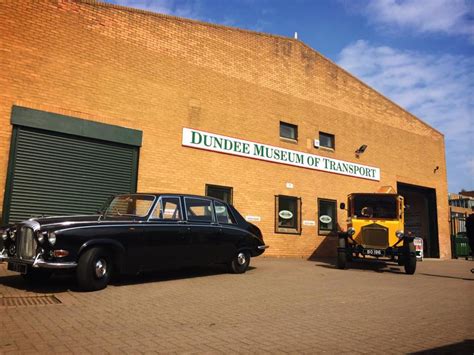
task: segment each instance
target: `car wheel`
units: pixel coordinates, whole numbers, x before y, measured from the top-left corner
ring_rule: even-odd
[[[347,247],[347,243],[345,238],[338,238],[338,245],[337,260],[336,265],[338,269],[345,269],[347,264],[347,253],[346,249]]]
[[[43,269],[33,269],[32,267],[28,267],[27,273],[26,274],[22,274],[22,277],[29,283],[33,283],[38,284],[43,283],[48,281],[52,275],[53,272],[51,270]]]
[[[416,251],[413,240],[410,242],[404,242],[404,267],[405,273],[411,275],[415,273],[416,269],[416,265],[417,261],[416,256]]]
[[[239,251],[237,254],[230,263],[229,267],[231,272],[237,274],[245,273],[247,270],[249,266],[251,257],[249,252],[247,251]]]
[[[78,283],[80,289],[86,291],[93,291],[103,289],[107,286],[111,277],[112,269],[112,261],[109,253],[103,248],[93,248],[86,251],[80,256],[78,266],[76,270],[76,275]]]

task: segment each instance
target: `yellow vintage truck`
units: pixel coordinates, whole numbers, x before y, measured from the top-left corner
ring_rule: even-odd
[[[388,192],[380,193],[353,193],[348,195],[347,204],[341,203],[341,209],[347,210],[347,230],[338,233],[337,264],[338,269],[345,269],[348,262],[356,258],[363,259],[369,258],[382,259],[388,261],[398,262],[398,265],[403,266],[406,274],[415,274],[417,260],[413,234],[404,232],[404,201],[403,197],[395,193],[393,189],[387,189]]]

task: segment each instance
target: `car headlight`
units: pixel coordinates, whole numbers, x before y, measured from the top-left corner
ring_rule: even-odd
[[[49,232],[48,235],[48,240],[51,245],[54,245],[56,242],[56,234],[53,232]]]
[[[37,235],[38,242],[41,244],[44,242],[45,238],[45,237],[47,234],[47,232],[42,231],[44,232],[39,232]]]
[[[350,236],[354,235],[356,231],[355,228],[351,227],[349,228],[348,228],[347,232]]]
[[[404,236],[404,232],[401,230],[397,230],[395,234],[396,234],[397,238],[402,239]]]
[[[5,242],[8,238],[8,234],[7,231],[3,231],[2,236],[2,238]]]

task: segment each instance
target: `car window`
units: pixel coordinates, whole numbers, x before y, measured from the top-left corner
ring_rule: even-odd
[[[181,208],[180,206],[179,197],[161,197],[157,203],[151,217],[153,219],[176,220],[181,220],[182,218]]]
[[[110,203],[105,212],[105,216],[110,217],[143,217],[147,215],[154,201],[155,196],[143,195],[120,195],[115,197]]]
[[[213,213],[212,204],[210,200],[202,199],[189,198],[185,198],[187,217],[189,221],[200,222],[207,222],[211,223],[213,220],[213,216],[212,218]]]
[[[216,201],[214,202],[215,206],[215,209],[218,222],[222,224],[222,223],[227,224],[235,224],[235,221],[230,213],[228,208],[225,204],[221,202]]]

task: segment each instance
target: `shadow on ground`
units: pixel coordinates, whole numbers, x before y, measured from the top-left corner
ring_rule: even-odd
[[[347,263],[346,269],[362,270],[367,271],[372,271],[381,273],[386,272],[399,274],[404,272],[403,266],[398,266],[396,262],[389,262],[384,260],[380,260],[372,259],[366,258],[368,259],[358,259]],[[327,268],[336,269],[336,258],[323,258],[313,257],[308,260],[318,263],[314,266]]]
[[[223,265],[214,265],[207,267],[197,267],[172,270],[149,272],[141,273],[138,275],[119,275],[114,277],[109,285],[118,286],[122,286],[147,283],[160,282],[219,275],[228,273],[227,267]],[[40,284],[36,283],[29,283],[20,274],[14,275],[0,276],[0,283],[8,287],[20,290],[37,293],[48,294],[54,293],[55,294],[71,291],[76,292],[80,292],[77,286],[74,273],[68,273],[66,274],[55,274],[47,281]],[[251,272],[255,267],[250,266],[247,272]]]
[[[474,340],[468,339],[458,343],[451,344],[444,346],[425,350],[417,352],[411,353],[411,355],[418,355],[439,354],[452,354],[461,355],[467,354],[472,355],[474,352]]]

